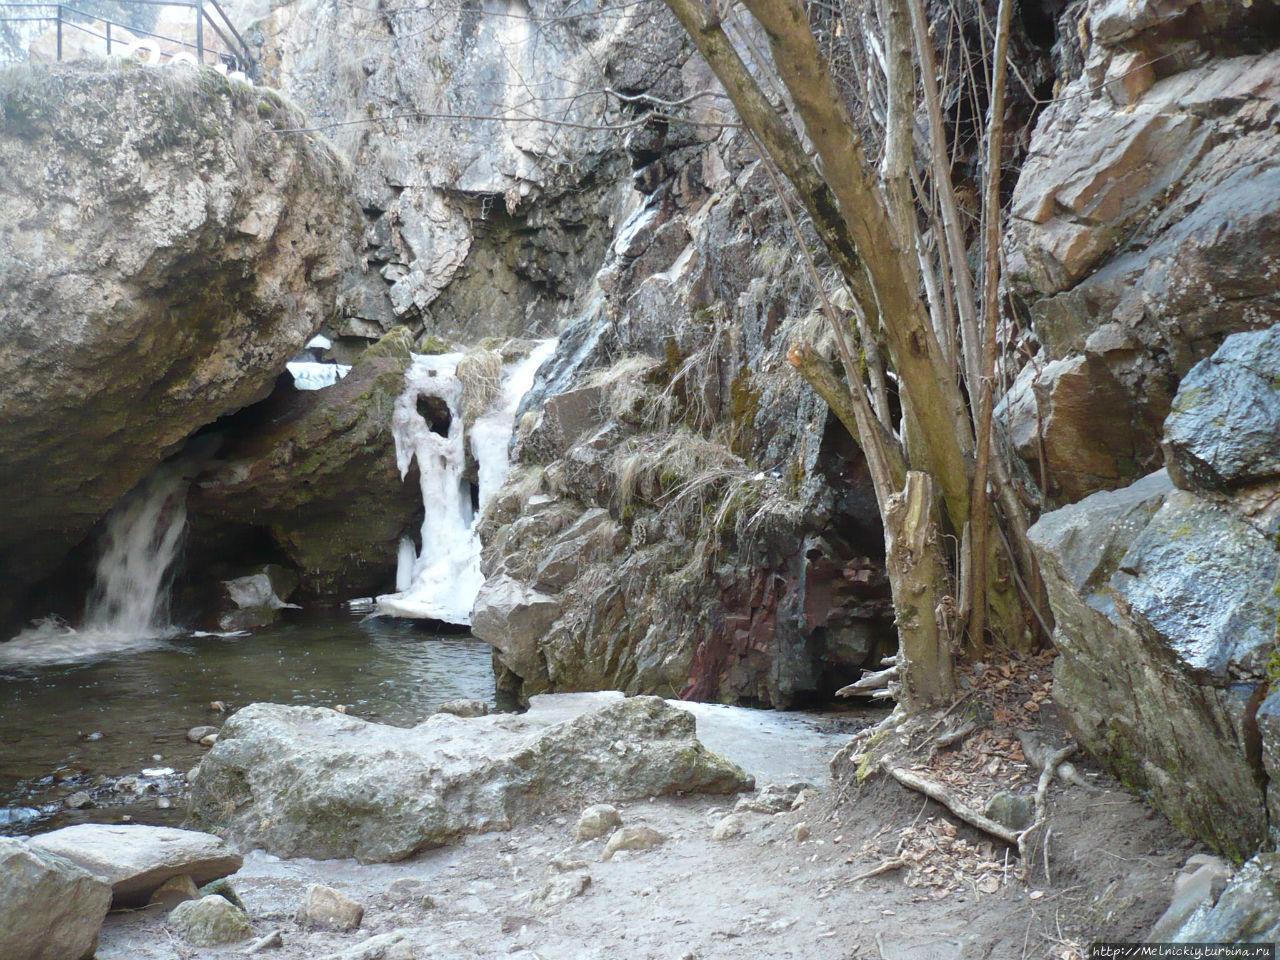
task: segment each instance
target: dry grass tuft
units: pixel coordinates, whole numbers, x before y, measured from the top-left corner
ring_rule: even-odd
[[[501,385],[503,364],[501,356],[495,351],[484,349],[476,349],[469,352],[458,361],[455,374],[462,385],[462,405],[465,423],[468,427],[487,410],[499,393]]]

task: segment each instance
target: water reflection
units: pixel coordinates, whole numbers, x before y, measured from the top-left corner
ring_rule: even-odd
[[[439,635],[416,623],[385,619],[363,620],[344,611],[333,610],[322,613],[292,612],[281,624],[241,637],[175,637],[160,647],[88,662],[24,668],[0,665],[0,812],[0,834],[33,830],[28,808],[48,806],[98,778],[136,774],[145,767],[169,766],[181,771],[193,766],[205,750],[186,741],[186,730],[199,725],[220,725],[226,717],[209,706],[219,700],[229,711],[259,701],[332,707],[342,703],[353,716],[408,726],[429,715],[440,702],[460,697],[492,699],[494,689],[489,646],[466,635]]]

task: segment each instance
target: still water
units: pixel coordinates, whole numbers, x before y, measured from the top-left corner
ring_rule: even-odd
[[[353,716],[404,726],[419,722],[444,701],[460,698],[492,699],[494,692],[490,645],[464,634],[440,635],[413,621],[363,618],[341,609],[287,612],[281,623],[241,637],[175,637],[149,649],[75,663],[20,667],[0,664],[0,835],[40,832],[66,823],[93,820],[115,822],[126,816],[143,823],[180,823],[181,802],[168,809],[154,796],[140,796],[131,805],[122,805],[105,792],[107,779],[167,768],[180,774],[194,766],[206,749],[186,740],[186,731],[200,725],[220,726],[229,712],[255,701],[345,708]],[[78,790],[112,799],[83,810],[67,810],[64,800]],[[226,706],[226,713],[210,708],[215,700]]]

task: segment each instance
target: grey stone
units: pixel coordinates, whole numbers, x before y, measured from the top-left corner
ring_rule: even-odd
[[[1261,742],[1262,763],[1267,779],[1267,800],[1272,841],[1280,841],[1280,690],[1270,694],[1259,707],[1255,716]]]
[[[1222,487],[1268,479],[1280,473],[1280,446],[1276,442],[1275,429],[1280,420],[1280,324],[1264,331],[1235,334],[1227,338],[1213,356],[1197,364],[1181,382],[1164,426],[1164,447],[1170,475],[1179,486],[1186,489]]]
[[[1280,555],[1271,539],[1224,508],[1182,491],[1171,492],[1147,525],[1128,547],[1111,581],[1112,590],[1125,615],[1154,642],[1170,651],[1188,671],[1203,671],[1217,678],[1261,679],[1273,647],[1280,604],[1273,590],[1280,567]]]
[[[576,850],[563,851],[552,858],[549,865],[551,869],[561,873],[565,873],[589,868],[589,863],[576,855]]]
[[[1217,900],[1233,872],[1232,866],[1220,858],[1202,854],[1197,854],[1188,859],[1187,863],[1174,880],[1174,896],[1170,906],[1151,929],[1145,939],[1149,942],[1169,942],[1179,929],[1185,924],[1192,914],[1207,902],[1211,904]]]
[[[64,828],[32,838],[32,848],[62,856],[92,872],[107,878],[112,885],[113,901],[118,906],[146,905],[150,895],[172,876],[189,875],[198,885],[238,871],[243,858],[218,837],[205,833],[168,827],[133,824],[81,824]]]
[[[188,942],[196,946],[215,946],[240,942],[253,936],[253,930],[244,913],[221,896],[211,895],[197,900],[191,900],[181,903],[169,914],[168,923]]]
[[[349,173],[326,143],[277,131],[306,124],[304,115],[264,88],[234,83],[215,74],[122,68],[91,60],[5,71],[0,86],[6,122],[0,132],[0,163],[6,172],[0,191],[0,241],[8,252],[0,299],[0,403],[7,412],[0,430],[0,456],[6,464],[0,487],[10,520],[0,534],[0,608],[52,569],[106,512],[198,428],[264,397],[283,368],[332,311],[360,235],[359,211],[351,201]],[[79,215],[67,216],[67,191],[75,195]],[[252,234],[236,228],[252,217],[259,225]],[[103,126],[104,109],[117,121]]]
[[[391,932],[370,937],[360,943],[335,953],[323,956],[323,960],[415,960],[416,954],[412,944],[402,932]]]
[[[61,857],[30,848],[21,841],[0,837],[0,955],[9,960],[82,960],[93,956],[101,926],[112,901],[109,883]]]
[[[1030,825],[1034,818],[1034,802],[1032,797],[1000,790],[990,798],[984,808],[984,815],[1014,831],[1019,831]]]
[[[218,733],[218,727],[206,725],[194,727],[188,730],[186,736],[189,741],[194,743],[198,743],[207,736]]]
[[[222,877],[206,884],[199,889],[200,896],[219,895],[238,908],[248,914],[248,908],[238,895],[229,879]]]
[[[339,932],[349,932],[359,928],[364,916],[364,906],[337,890],[323,885],[313,884],[307,887],[304,901],[298,913],[297,920],[301,925]]]
[[[1280,853],[1261,853],[1245,863],[1234,875],[1216,901],[1205,899],[1177,929],[1168,934],[1169,941],[1177,943],[1272,943],[1280,940]]]
[[[486,701],[475,699],[459,699],[442,703],[437,708],[437,712],[446,713],[465,718],[487,716],[491,711],[490,704]]]
[[[546,672],[539,656],[539,645],[550,627],[560,616],[562,609],[560,602],[506,575],[487,579],[477,597],[472,614],[472,635],[492,644],[498,651],[504,663],[523,677],[535,677]]]
[[[613,858],[619,851],[635,851],[652,849],[663,844],[667,838],[658,831],[646,825],[624,826],[612,834],[603,851],[601,859],[607,861]]]
[[[696,739],[693,715],[651,697],[625,699],[613,694],[536,697],[525,715],[499,714],[467,720],[438,713],[411,730],[371,723],[324,709],[254,703],[229,718],[216,745],[206,757],[191,795],[191,821],[219,830],[239,844],[262,847],[280,856],[355,857],[367,862],[401,859],[420,849],[443,845],[471,833],[510,828],[512,821],[574,805],[585,795],[619,800],[688,791],[734,792],[752,783],[735,765],[707,751]]]
[[[584,872],[572,872],[563,876],[553,877],[530,895],[530,901],[548,908],[562,904],[582,895],[591,884],[591,876]]]
[[[595,839],[604,835],[622,824],[622,819],[616,807],[608,804],[595,804],[582,811],[574,827],[574,837],[579,841],[585,841]]]
[[[1249,756],[1247,718],[1251,696],[1274,636],[1276,552],[1258,530],[1222,507],[1173,488],[1163,470],[1123,490],[1094,494],[1078,503],[1043,515],[1030,532],[1055,617],[1055,697],[1078,740],[1132,789],[1143,791],[1179,828],[1231,857],[1244,858],[1256,851],[1266,834],[1265,801]]]
[[[201,895],[190,875],[183,875],[171,877],[158,887],[149,897],[149,903],[163,905],[165,909],[170,911],[182,902],[198,899]]]
[[[426,885],[424,881],[412,878],[401,878],[392,882],[388,887],[386,893],[388,899],[397,902],[404,902],[419,899],[423,896]]]
[[[739,814],[730,814],[717,821],[711,832],[711,839],[715,841],[723,841],[731,839],[742,834],[746,826],[746,818]]]
[[[739,798],[735,806],[735,811],[748,811],[769,814],[783,812],[791,809],[806,785],[802,784],[781,785],[777,784],[768,784],[755,794]]]

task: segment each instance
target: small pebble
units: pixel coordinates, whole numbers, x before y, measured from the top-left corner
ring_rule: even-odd
[[[186,738],[193,743],[198,743],[206,736],[210,734],[217,733],[218,728],[210,725],[201,725],[190,728],[186,734]]]
[[[94,806],[93,800],[87,792],[79,791],[72,794],[65,799],[65,805],[71,809],[84,809]]]

